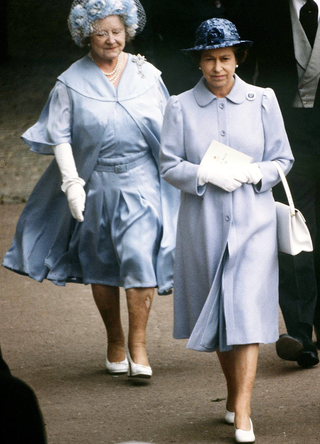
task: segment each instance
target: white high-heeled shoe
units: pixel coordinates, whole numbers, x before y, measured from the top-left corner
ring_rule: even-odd
[[[126,356],[125,359],[123,361],[117,362],[110,362],[107,357],[106,360],[106,368],[109,374],[125,374],[127,373],[129,368],[129,364]]]
[[[251,419],[249,417],[251,429],[248,431],[247,431],[240,429],[236,429],[235,427],[235,441],[238,443],[254,443],[255,441],[255,436],[253,430],[253,425]]]
[[[139,364],[134,363],[132,359],[129,351],[127,352],[128,362],[129,360],[128,376],[133,377],[147,378],[151,378],[152,374],[152,370],[150,366],[146,366]]]
[[[234,425],[232,424],[234,424],[235,416],[235,412],[231,412],[226,409],[224,419],[226,423]]]

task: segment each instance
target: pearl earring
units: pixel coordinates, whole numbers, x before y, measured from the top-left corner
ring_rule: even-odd
[[[198,69],[201,70],[201,67],[199,65]]]
[[[237,64],[236,67],[237,68],[240,66]]]

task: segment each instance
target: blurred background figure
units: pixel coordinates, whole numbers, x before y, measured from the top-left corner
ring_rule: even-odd
[[[253,50],[242,74],[250,82],[254,76],[257,85],[274,89],[280,105],[293,154],[295,159],[295,163],[289,175],[288,180],[296,207],[301,211],[305,218],[313,240],[314,252],[302,252],[295,256],[280,254],[280,304],[288,333],[280,337],[276,349],[280,358],[291,361],[296,361],[301,367],[310,367],[319,363],[317,348],[312,339],[314,324],[318,347],[320,336],[320,300],[316,306],[320,281],[320,239],[317,233],[320,228],[320,181],[319,177],[320,159],[320,90],[319,86],[320,70],[320,29],[318,25],[320,6],[320,1],[290,0],[251,1],[243,0],[236,23],[244,36],[254,41]],[[282,186],[274,188],[275,200],[286,201]],[[306,24],[305,15],[308,19]]]
[[[33,390],[23,381],[11,375],[10,369],[4,360],[0,349],[0,407],[1,415],[0,442],[3,444],[18,444],[22,443],[43,444],[47,443],[44,424],[42,414],[38,404],[37,398]]]

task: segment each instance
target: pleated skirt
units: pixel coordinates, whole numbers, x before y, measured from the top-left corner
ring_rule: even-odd
[[[153,157],[150,153],[142,153],[135,156],[128,161],[128,157],[113,159],[100,158],[86,186],[86,203],[83,222],[77,222],[70,241],[68,253],[58,261],[50,271],[48,278],[53,275],[60,282],[81,282],[87,284],[99,284],[124,287],[126,289],[136,287],[157,287],[156,268],[157,255],[159,250],[162,232],[161,207],[159,173]]]

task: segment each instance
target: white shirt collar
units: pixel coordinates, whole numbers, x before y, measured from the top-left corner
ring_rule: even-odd
[[[292,0],[293,5],[296,11],[298,17],[299,19],[300,10],[302,6],[306,3],[306,0]],[[320,17],[320,0],[313,0],[317,3],[318,7],[318,21]]]

